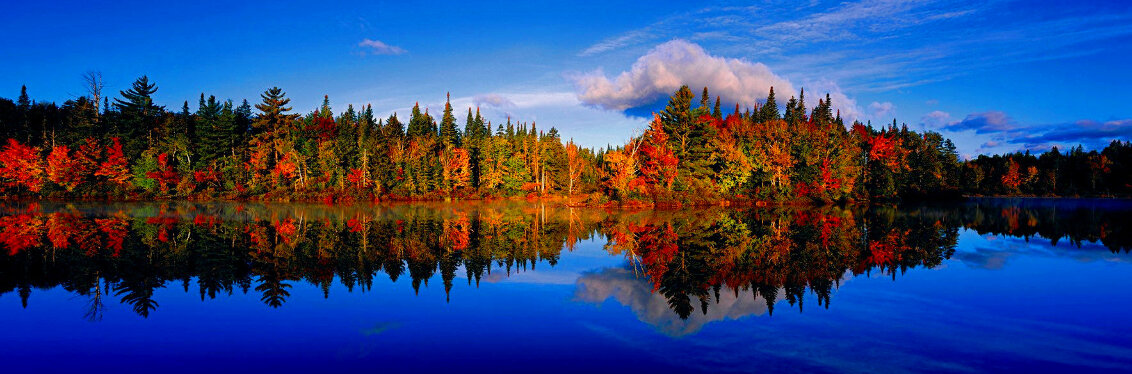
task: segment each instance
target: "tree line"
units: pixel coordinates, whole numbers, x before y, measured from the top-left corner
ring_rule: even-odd
[[[486,120],[477,109],[468,108],[461,121],[449,101],[437,116],[415,104],[404,122],[397,113],[377,119],[370,105],[335,113],[327,97],[319,107],[305,115],[294,112],[284,91],[276,87],[263,92],[258,103],[236,102],[201,93],[194,110],[186,100],[178,111],[154,104],[158,86],[143,76],[112,100],[103,93],[99,75],[87,75],[88,94],[62,103],[31,101],[24,86],[16,101],[0,98],[0,139],[8,139],[0,148],[0,191],[4,196],[133,199],[153,198],[303,200],[446,199],[521,196],[586,196],[589,203],[697,204],[732,200],[830,202],[936,198],[970,195],[1127,196],[1132,192],[1132,153],[1128,141],[1115,141],[1104,149],[1087,151],[1079,146],[1064,153],[1057,149],[1038,155],[1019,153],[960,160],[954,144],[937,132],[915,132],[896,123],[878,127],[858,122],[846,125],[828,94],[812,109],[806,108],[804,89],[780,110],[772,87],[765,101],[724,114],[718,95],[713,100],[706,87],[698,99],[686,85],[675,92],[647,128],[625,144],[596,149],[577,146],[552,127],[544,131],[534,123]]]

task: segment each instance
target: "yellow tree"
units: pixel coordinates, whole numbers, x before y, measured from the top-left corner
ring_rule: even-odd
[[[566,143],[567,175],[567,191],[568,195],[574,194],[573,193],[575,185],[579,182],[582,175],[583,175],[588,164],[580,153],[580,148],[571,140]]]
[[[471,178],[470,163],[469,153],[463,148],[453,148],[444,152],[442,159],[442,171],[445,184],[450,192],[464,188],[468,186]]]

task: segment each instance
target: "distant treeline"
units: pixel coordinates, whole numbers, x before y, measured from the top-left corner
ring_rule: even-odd
[[[0,98],[0,161],[0,195],[14,197],[145,199],[156,198],[302,200],[438,199],[520,196],[587,196],[590,203],[624,202],[689,204],[736,200],[824,202],[956,197],[962,195],[1124,196],[1132,195],[1132,155],[1128,141],[1115,141],[1102,151],[1075,148],[1064,153],[1056,148],[1039,156],[1017,153],[960,161],[953,143],[936,132],[919,133],[893,123],[879,128],[857,122],[847,126],[833,107],[828,93],[812,110],[805,107],[804,90],[780,111],[772,88],[764,103],[723,114],[719,96],[712,100],[706,87],[698,100],[687,86],[677,90],[646,131],[623,145],[599,149],[584,148],[562,138],[553,126],[545,132],[533,123],[492,123],[470,107],[461,122],[447,102],[438,119],[415,104],[406,123],[396,114],[378,119],[369,105],[335,114],[327,97],[319,108],[304,115],[294,113],[283,91],[273,87],[262,94],[259,103],[225,101],[201,94],[194,112],[186,101],[178,111],[153,104],[157,87],[144,76],[113,100],[103,95],[100,76],[88,75],[88,94],[61,104],[31,101],[24,87],[16,101]]]

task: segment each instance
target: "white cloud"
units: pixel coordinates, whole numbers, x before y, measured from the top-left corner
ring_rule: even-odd
[[[812,110],[817,104],[818,100],[825,100],[827,93],[833,102],[832,108],[835,112],[839,112],[841,116],[845,121],[847,126],[851,125],[852,121],[862,119],[862,115],[863,111],[857,106],[856,101],[845,94],[837,83],[826,79],[814,81],[807,81],[804,87],[807,88],[810,94],[806,96],[805,101],[807,110]],[[775,93],[785,98],[776,98],[779,102],[786,100],[785,95]]]
[[[949,113],[939,110],[935,110],[924,115],[921,119],[921,124],[925,129],[934,130],[938,130],[952,123],[951,117]]]
[[[502,109],[506,109],[514,107],[515,103],[506,97],[498,94],[481,94],[473,97],[473,102],[476,107],[486,107],[488,106]]]
[[[890,102],[877,102],[873,101],[868,107],[870,119],[875,120],[884,120],[893,117],[895,114],[895,105]]]
[[[367,48],[368,53],[378,55],[399,55],[408,52],[401,47],[390,45],[379,40],[373,40],[367,38],[357,44],[361,47]]]
[[[774,86],[777,92],[794,92],[793,85],[786,79],[773,73],[766,65],[745,60],[710,55],[701,46],[680,39],[676,39],[657,46],[638,59],[629,70],[621,73],[613,79],[608,78],[601,69],[571,77],[577,92],[577,98],[584,104],[610,110],[623,110],[647,104],[673,92],[685,83],[698,93],[700,88],[707,86],[712,95],[719,95],[728,103],[737,102],[748,105],[765,98],[770,87]]]

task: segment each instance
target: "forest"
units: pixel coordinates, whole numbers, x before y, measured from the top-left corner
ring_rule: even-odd
[[[31,100],[24,86],[16,100],[0,98],[0,191],[5,198],[37,198],[135,200],[179,199],[349,202],[353,201],[477,199],[514,197],[563,199],[586,205],[701,205],[725,202],[824,203],[942,199],[966,196],[1051,196],[1126,197],[1132,195],[1132,142],[1116,140],[1102,150],[1054,148],[1037,156],[1028,152],[960,159],[952,142],[936,132],[914,132],[896,121],[884,126],[843,121],[828,94],[812,109],[805,107],[804,90],[780,108],[773,88],[762,103],[737,104],[725,115],[719,96],[713,99],[706,86],[698,98],[686,85],[675,91],[643,132],[623,144],[594,149],[579,146],[553,128],[539,128],[535,123],[493,122],[471,107],[459,112],[447,102],[438,115],[415,104],[404,121],[397,113],[377,119],[371,106],[334,111],[328,97],[310,113],[295,112],[282,88],[268,88],[254,104],[201,94],[193,110],[186,100],[178,110],[154,104],[158,86],[143,76],[114,98],[104,95],[101,75],[87,74],[87,93],[60,104]]]

